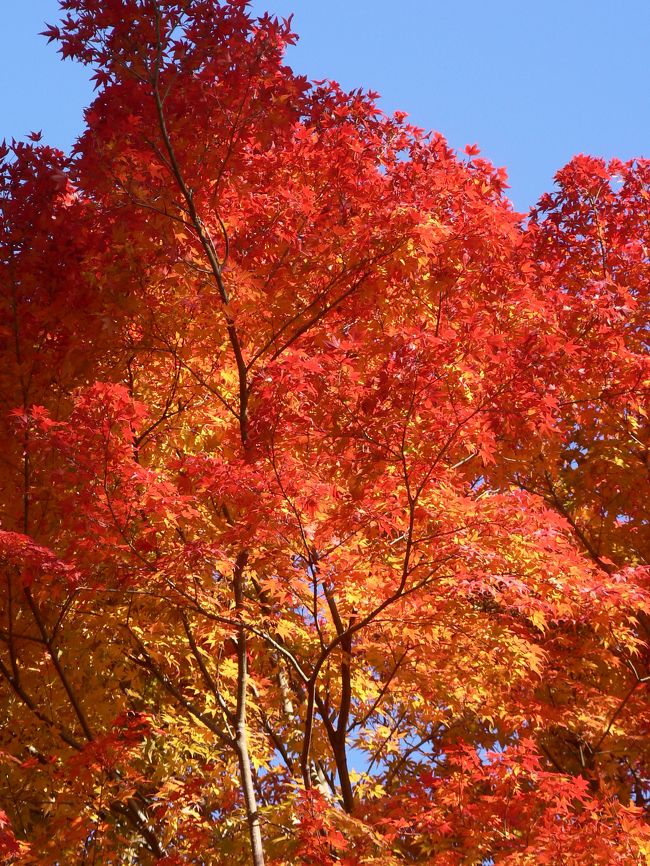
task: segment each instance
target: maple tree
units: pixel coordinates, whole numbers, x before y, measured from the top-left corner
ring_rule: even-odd
[[[650,164],[575,157],[525,221],[504,196],[505,178],[472,148],[459,157],[444,141],[378,109],[375,95],[307,81],[283,64],[291,23],[251,16],[243,0],[62,0],[63,21],[45,31],[64,55],[93,66],[98,92],[71,156],[33,140],[2,147],[0,558],[4,583],[0,624],[0,859],[19,864],[436,864],[646,864],[650,856],[649,527],[645,491],[649,463],[647,316],[650,228]]]

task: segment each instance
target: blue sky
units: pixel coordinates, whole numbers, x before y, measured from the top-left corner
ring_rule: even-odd
[[[577,152],[625,158],[650,154],[650,1],[641,0],[371,0],[253,0],[252,9],[285,16],[294,11],[294,27],[302,38],[288,56],[292,67],[312,78],[334,78],[347,88],[360,86],[380,92],[385,110],[405,109],[415,124],[442,132],[454,147],[477,142],[485,156],[508,169],[515,206],[524,211],[552,184],[553,174]],[[67,149],[81,129],[83,107],[92,99],[87,70],[59,60],[55,48],[36,33],[57,18],[57,0],[9,0],[3,9],[0,33],[0,137],[22,137],[34,129],[42,129],[47,142]]]

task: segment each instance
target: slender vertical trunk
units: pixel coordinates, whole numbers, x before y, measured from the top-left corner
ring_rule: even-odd
[[[243,724],[238,726],[236,737],[236,748],[245,803],[252,853],[252,863],[256,866],[265,866],[264,854],[260,823],[248,750],[248,742],[245,719]]]
[[[236,363],[239,382],[239,423],[242,446],[246,450],[248,443],[248,423],[247,408],[249,397],[248,371],[239,334],[229,308],[229,298],[222,272],[223,263],[219,259],[213,240],[197,210],[192,189],[186,182],[175,152],[164,112],[164,99],[160,92],[160,80],[163,52],[160,9],[157,0],[150,0],[155,18],[157,56],[152,71],[151,83],[160,132],[169,161],[169,167],[184,200],[188,214],[205,254],[222,302],[227,334]],[[264,866],[264,857],[260,825],[248,747],[246,712],[248,681],[246,631],[241,625],[237,630],[238,638],[238,665],[237,704],[235,722],[235,749],[237,753],[248,821],[254,866]],[[244,593],[244,570],[248,556],[248,552],[244,551],[238,555],[235,565],[233,583],[236,610],[239,617],[243,614]]]
[[[243,791],[251,845],[253,866],[264,866],[264,853],[260,822],[248,746],[247,716],[248,667],[246,633],[245,627],[241,626],[238,628],[237,645],[238,666],[235,747],[237,754]],[[241,618],[244,598],[243,591],[244,578],[243,573],[248,554],[244,552],[237,557],[233,578],[236,609]]]
[[[325,723],[336,764],[341,792],[341,799],[345,810],[348,814],[352,814],[354,807],[354,794],[349,772],[346,747],[347,737],[347,730],[352,698],[352,653],[353,641],[350,629],[354,624],[354,618],[350,619],[349,626],[345,626],[340,616],[335,598],[330,588],[324,585],[325,595],[340,643],[342,657],[341,662],[341,696],[336,729],[329,720],[326,712],[321,714]]]
[[[341,792],[341,799],[344,809],[348,814],[352,814],[354,810],[354,794],[349,772],[345,740],[342,738],[338,737],[333,745],[333,749],[337,770]]]

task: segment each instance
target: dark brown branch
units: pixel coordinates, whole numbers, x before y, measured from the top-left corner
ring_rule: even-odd
[[[235,724],[235,719],[217,685],[209,672],[197,645],[187,617],[185,613],[181,610],[181,617],[186,635],[195,660],[196,660],[204,680],[208,688],[212,693],[219,704],[228,723]]]
[[[62,741],[77,751],[83,750],[83,745],[59,723],[52,720],[39,710],[35,703],[19,682],[15,680],[11,673],[4,663],[0,659],[0,672],[10,685],[16,694],[36,718],[48,727],[55,730]]]
[[[80,702],[73,690],[66,673],[60,661],[58,652],[53,646],[38,608],[28,587],[24,590],[27,601],[51,660],[81,727],[88,741],[92,741],[94,737],[91,729]]]
[[[206,226],[198,213],[192,189],[188,186],[178,161],[168,128],[159,84],[162,60],[162,46],[160,28],[160,12],[156,0],[151,0],[155,18],[157,38],[157,57],[150,81],[155,104],[159,128],[173,177],[185,201],[189,217],[206,256],[222,302],[228,337],[235,357],[239,380],[239,419],[241,440],[245,447],[248,441],[248,425],[247,408],[249,396],[249,390],[247,378],[247,367],[236,326],[228,307],[229,297],[223,278],[222,268],[214,243]]]
[[[132,661],[150,672],[165,689],[184,708],[188,715],[197,719],[225,745],[232,746],[233,741],[211,718],[207,716],[191,701],[186,698],[175,684],[169,679],[155,662],[149,653],[146,646],[135,634],[129,626],[125,627],[138,648],[141,658],[130,656]]]

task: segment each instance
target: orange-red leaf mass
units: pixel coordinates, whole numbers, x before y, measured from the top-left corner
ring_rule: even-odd
[[[524,220],[504,197],[506,178],[469,145],[460,157],[443,140],[379,110],[375,95],[302,78],[283,63],[284,48],[295,40],[290,22],[252,17],[245,0],[62,0],[63,19],[44,33],[62,53],[92,67],[97,93],[71,156],[49,147],[37,135],[2,148],[0,266],[0,557],[3,585],[0,618],[0,862],[20,864],[249,864],[493,866],[642,866],[650,855],[650,650],[648,347],[650,163],[578,156],[557,174],[555,187]]]

